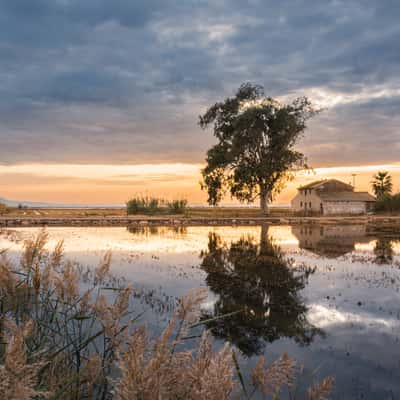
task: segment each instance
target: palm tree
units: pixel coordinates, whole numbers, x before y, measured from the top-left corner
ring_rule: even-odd
[[[373,177],[373,181],[371,182],[374,193],[377,198],[379,198],[386,195],[390,195],[392,191],[393,184],[392,183],[392,178],[387,171],[380,171]]]

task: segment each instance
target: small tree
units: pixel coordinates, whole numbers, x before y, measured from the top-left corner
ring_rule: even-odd
[[[373,177],[373,181],[371,182],[373,191],[375,195],[378,199],[384,196],[390,195],[392,191],[393,184],[392,183],[392,178],[387,171],[380,171]]]
[[[274,99],[265,97],[263,87],[246,83],[241,86],[234,97],[215,104],[208,109],[204,115],[200,116],[199,125],[204,129],[213,123],[214,135],[219,142],[207,152],[207,165],[202,172],[203,177],[202,188],[208,191],[208,204],[217,205],[228,189],[232,196],[243,202],[252,202],[259,198],[261,209],[264,215],[268,213],[267,202],[273,200],[274,196],[282,190],[286,181],[293,178],[293,171],[307,167],[304,155],[293,148],[306,128],[306,121],[318,112],[312,106],[310,101],[305,97],[298,98],[289,104],[282,104]]]

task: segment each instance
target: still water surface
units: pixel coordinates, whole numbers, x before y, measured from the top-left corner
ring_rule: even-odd
[[[367,235],[364,226],[343,226],[307,227],[295,226],[155,228],[48,228],[50,238],[48,246],[51,250],[61,238],[65,241],[66,256],[82,266],[93,268],[107,249],[113,252],[113,275],[134,283],[138,291],[136,306],[147,310],[141,319],[154,334],[158,334],[168,320],[178,298],[193,288],[208,287],[209,297],[202,310],[203,319],[240,310],[241,312],[208,325],[217,343],[228,340],[240,351],[241,368],[245,372],[254,366],[257,356],[264,355],[271,361],[285,351],[305,367],[300,381],[307,383],[328,375],[335,375],[336,381],[334,399],[396,399],[400,397],[400,238],[393,234]],[[7,248],[11,257],[18,257],[24,240],[37,233],[37,229],[26,228],[0,231],[0,249]]]

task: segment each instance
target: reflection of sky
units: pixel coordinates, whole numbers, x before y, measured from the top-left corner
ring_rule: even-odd
[[[371,240],[370,242],[366,243],[356,243],[355,245],[355,249],[358,251],[373,251],[375,246],[376,246],[377,241],[375,240]],[[400,239],[398,240],[396,240],[392,241],[392,248],[394,252],[400,254]]]
[[[260,234],[260,227],[188,227],[184,235],[167,228],[159,228],[156,233],[151,233],[133,235],[126,228],[114,227],[100,228],[90,227],[80,228],[54,228],[48,229],[51,233],[48,244],[49,249],[54,247],[58,241],[64,240],[67,252],[98,251],[104,251],[110,249],[118,251],[153,252],[181,253],[201,251],[207,246],[209,232],[215,232],[221,235],[227,242],[238,240],[244,235],[258,239]],[[297,240],[288,227],[280,226],[271,226],[268,232],[277,244],[282,245],[298,244]],[[18,239],[26,239],[33,236],[39,229],[31,228],[13,230],[18,232]],[[6,247],[12,249],[20,249],[22,241],[11,242],[4,237],[0,236],[0,247]]]
[[[299,346],[289,339],[282,339],[267,345],[266,356],[271,360],[284,350],[305,365],[305,380],[309,381],[313,370],[318,369],[316,376],[335,375],[337,380],[335,399],[380,398],[390,398],[390,392],[400,394],[400,375],[399,371],[400,349],[399,343],[400,327],[400,271],[398,267],[400,260],[400,246],[398,242],[393,245],[394,258],[392,263],[380,265],[374,263],[373,251],[377,240],[372,237],[362,243],[355,243],[354,251],[333,259],[298,248],[298,239],[292,234],[290,226],[270,227],[268,233],[297,265],[305,264],[317,268],[316,273],[310,276],[308,284],[301,294],[309,308],[307,315],[309,322],[324,330],[326,336],[317,339],[309,346]],[[106,249],[113,250],[113,272],[124,277],[139,286],[159,288],[168,295],[179,296],[194,288],[205,285],[205,272],[199,268],[201,251],[207,249],[209,232],[217,232],[225,242],[230,243],[251,235],[258,242],[262,230],[258,227],[190,227],[181,234],[164,227],[153,234],[134,234],[123,228],[49,228],[49,249],[64,238],[67,256],[87,265],[95,265]],[[38,230],[27,228],[8,231],[13,233],[0,235],[0,249],[7,248],[12,256],[22,248],[22,241]],[[211,294],[205,308],[212,308],[215,297]],[[253,364],[254,360],[241,357],[243,365]]]

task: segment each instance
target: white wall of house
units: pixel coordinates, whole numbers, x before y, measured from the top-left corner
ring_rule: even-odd
[[[323,206],[324,208],[324,215],[335,214],[361,214],[367,212],[366,202],[359,202],[351,201],[353,202],[345,201],[325,201]]]
[[[293,210],[297,212],[302,211],[306,211],[318,213],[321,211],[321,206],[322,202],[320,198],[314,189],[305,189],[298,192],[296,196],[292,199],[291,206]]]

